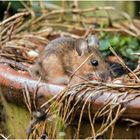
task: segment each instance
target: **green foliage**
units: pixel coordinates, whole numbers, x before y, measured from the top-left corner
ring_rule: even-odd
[[[130,54],[133,53],[140,52],[140,41],[136,38],[131,36],[125,35],[127,36],[122,35],[119,33],[115,33],[113,34],[105,32],[101,32],[100,35],[100,51],[103,52],[103,55],[106,56],[110,55],[111,53],[110,49],[109,51],[109,46],[112,46],[117,53],[117,54],[121,55],[121,56],[129,59],[130,60],[134,60],[138,59],[138,57],[134,55]]]
[[[4,95],[0,94],[0,100],[3,106],[4,106],[6,121],[4,122],[7,135],[9,135],[9,138],[23,139],[27,138],[26,130],[29,125],[30,118],[30,114],[29,113],[25,107],[18,106],[12,103],[7,102],[3,96]]]
[[[15,11],[16,11],[21,8],[23,8],[22,3],[21,5],[20,1],[12,1],[11,4],[11,8]]]
[[[16,105],[11,103],[7,103],[5,107],[7,115],[7,117],[6,126],[9,132],[10,136],[10,138],[18,138],[16,139],[23,138],[23,139],[27,138],[26,130],[29,125],[30,117],[29,113],[26,109],[26,108],[19,106]]]

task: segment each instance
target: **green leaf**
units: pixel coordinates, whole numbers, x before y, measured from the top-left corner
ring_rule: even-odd
[[[111,46],[118,46],[120,41],[120,38],[117,34],[116,36],[114,35],[112,39],[110,41]]]
[[[108,39],[104,39],[106,40],[101,40],[100,43],[100,51],[104,51],[109,49],[109,46],[110,44]]]
[[[124,47],[119,50],[119,51],[122,56],[127,57],[126,48]]]
[[[138,49],[139,48],[139,44],[137,39],[135,38],[134,37],[131,41],[130,43],[129,41],[128,47],[134,50]]]

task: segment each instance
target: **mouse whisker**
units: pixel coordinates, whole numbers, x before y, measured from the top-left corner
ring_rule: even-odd
[[[87,82],[89,81],[89,80],[80,76],[73,72],[69,70],[66,71],[68,72],[74,76],[75,76]]]

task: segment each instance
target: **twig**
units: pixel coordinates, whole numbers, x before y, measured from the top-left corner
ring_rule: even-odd
[[[109,48],[113,54],[114,54],[121,63],[122,66],[132,73],[137,80],[138,81],[140,81],[140,80],[134,72],[126,65],[125,65],[124,61],[120,58],[111,46],[109,46]]]
[[[28,10],[26,11],[30,11],[29,12],[32,16],[32,18],[35,18],[35,14],[34,10],[29,7],[25,2],[21,1],[19,2]]]
[[[32,111],[31,100],[30,96],[27,85],[24,86],[23,94],[24,100],[27,107],[29,111],[30,115],[31,118]]]
[[[8,12],[10,8],[11,4],[11,2],[8,2],[8,5],[5,12],[4,13],[4,21],[7,17],[8,19]]]
[[[5,19],[2,23],[1,21],[0,25],[1,26],[15,19],[20,18],[20,17],[29,15],[29,12],[21,12],[23,13],[18,13],[13,16],[8,18],[9,19]]]
[[[70,84],[70,82],[77,71],[91,58],[92,55],[93,57],[93,53],[89,55],[82,63],[73,73],[70,78],[69,82]]]
[[[68,9],[54,10],[45,15],[42,16],[37,19],[32,23],[35,24],[41,20],[48,17],[48,16],[57,15],[55,14],[60,14],[65,13],[63,14],[72,13],[78,13],[76,14],[80,13],[84,13],[98,10],[114,10],[114,8],[112,7],[94,7],[94,8],[80,9]]]
[[[92,92],[88,95],[86,96],[88,97],[86,97],[83,105],[81,110],[80,117],[78,123],[78,128],[76,133],[76,137],[78,140],[80,129],[81,123],[84,111],[85,108],[87,103],[91,96],[92,96],[93,92]],[[88,87],[85,91],[85,95],[88,91]],[[96,91],[95,92],[96,94]]]

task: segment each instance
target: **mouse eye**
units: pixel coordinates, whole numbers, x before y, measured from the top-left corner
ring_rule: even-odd
[[[40,60],[38,63],[39,66],[42,66],[42,62]]]
[[[98,66],[98,64],[99,64],[97,60],[91,60],[91,64],[94,66]]]
[[[40,74],[38,70],[34,72],[36,73],[35,74],[39,76]]]

